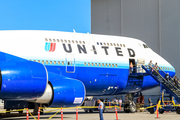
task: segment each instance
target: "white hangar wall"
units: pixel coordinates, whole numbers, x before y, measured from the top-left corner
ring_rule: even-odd
[[[175,67],[176,71],[176,75],[180,78],[180,21],[180,0],[91,0],[91,33],[97,34],[101,34],[114,35],[130,37],[139,39],[145,42],[150,48],[163,57]],[[159,94],[159,87],[149,92],[147,90],[146,94],[151,94],[152,91],[158,91],[155,93]]]

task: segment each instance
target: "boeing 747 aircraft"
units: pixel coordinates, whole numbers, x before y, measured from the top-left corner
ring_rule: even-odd
[[[137,39],[116,36],[89,34],[75,33],[52,31],[16,30],[13,31],[0,31],[0,86],[0,98],[6,101],[10,101],[15,104],[27,102],[27,106],[31,103],[35,104],[36,103],[52,107],[75,106],[81,105],[86,95],[87,96],[95,96],[127,94],[135,93],[144,90],[150,89],[159,85],[154,79],[154,78],[148,75],[141,75],[146,72],[141,67],[141,65],[147,65],[151,59],[155,63],[157,62],[159,67],[170,74],[172,78],[175,74],[175,70],[172,65],[152,50],[143,42]],[[134,66],[133,72],[131,74],[129,68],[131,62]],[[7,103],[6,109],[15,109]],[[136,76],[132,75],[136,73]]]

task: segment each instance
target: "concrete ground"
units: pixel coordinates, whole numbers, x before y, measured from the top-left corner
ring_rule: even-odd
[[[161,114],[158,116],[161,118],[156,118],[156,114],[151,114],[147,112],[128,113],[123,113],[125,112],[118,110],[118,120],[153,120],[157,119],[162,120],[180,120],[180,115],[176,114],[176,112],[173,112]],[[85,113],[83,109],[79,109],[78,120],[99,120],[99,115],[97,111],[96,111],[92,113]],[[24,114],[19,115],[19,113],[11,113],[9,117],[7,117],[7,114],[3,113],[0,114],[0,120],[26,120],[26,117],[25,112],[24,110]],[[62,120],[76,120],[76,110],[74,109],[67,109],[62,111],[64,112],[63,117],[64,119]],[[104,115],[104,120],[116,120],[116,115],[114,110],[108,110],[108,112],[106,112],[102,115]],[[40,120],[48,120],[49,118],[50,117],[56,113],[54,112],[50,112],[52,113],[44,113],[44,114],[40,116]],[[61,114],[59,113],[53,117],[52,120],[61,120]],[[29,116],[29,119],[31,120],[35,119],[33,117]],[[37,115],[34,116],[37,118]],[[0,110],[1,112],[3,109]]]

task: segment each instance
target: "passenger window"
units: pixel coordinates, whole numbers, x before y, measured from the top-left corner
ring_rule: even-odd
[[[47,37],[46,39],[45,37],[45,41],[48,41]]]
[[[44,60],[42,60],[42,64],[44,64]]]
[[[70,42],[72,41],[68,40],[69,43],[72,43]]]
[[[83,41],[83,44],[85,44],[85,41]]]
[[[52,61],[50,61],[50,64],[52,64]]]
[[[109,67],[111,67],[111,64],[109,64]]]
[[[53,41],[54,42],[56,42],[54,38]]]
[[[99,45],[98,41],[97,44],[98,45]]]
[[[81,44],[81,41],[79,41],[79,44]]]
[[[83,64],[86,66],[86,63]]]
[[[60,61],[58,61],[59,66],[60,65]]]
[[[115,66],[117,67],[117,63]]]
[[[92,67],[94,65],[92,62]]]
[[[122,45],[125,47],[125,44]]]
[[[67,40],[64,40],[65,43],[67,43]]]
[[[97,63],[95,63],[95,66],[97,66]]]
[[[75,42],[78,44],[78,41]]]
[[[63,42],[63,40],[61,39],[62,44]]]
[[[112,43],[109,44],[112,46]]]
[[[106,62],[106,66],[107,68],[107,64]]]
[[[109,46],[109,43],[106,44]]]
[[[36,60],[33,61],[36,62]]]
[[[103,44],[106,45],[106,43]]]
[[[90,63],[88,63],[88,66],[90,66]]]
[[[40,63],[40,60],[38,60],[38,63]]]
[[[62,65],[64,65],[64,61],[62,61]]]
[[[99,44],[102,45],[102,43]]]
[[[48,61],[46,61],[46,64],[48,64]]]
[[[72,43],[74,43],[74,40],[72,40]]]
[[[59,39],[57,39],[57,42],[59,42]]]
[[[99,65],[100,66],[101,66],[100,62]]]
[[[122,47],[122,44],[120,44],[120,47]]]
[[[119,46],[119,44],[116,45]]]
[[[56,65],[56,61],[54,61],[55,66]]]
[[[102,63],[103,68],[104,67],[104,63]]]
[[[115,46],[116,46],[115,42],[114,45]]]
[[[53,40],[49,39],[50,42],[53,42],[51,41]]]
[[[112,64],[112,67],[114,67],[114,64]]]

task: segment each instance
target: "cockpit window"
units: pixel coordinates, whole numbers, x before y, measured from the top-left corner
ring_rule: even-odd
[[[145,44],[143,44],[144,48],[150,48]]]

